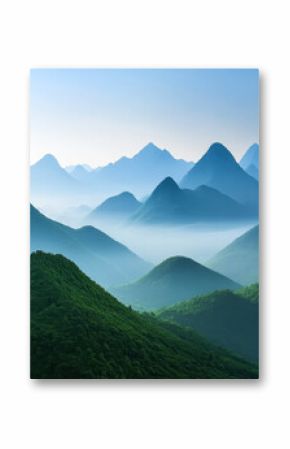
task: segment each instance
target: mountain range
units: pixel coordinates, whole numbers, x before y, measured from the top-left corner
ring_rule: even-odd
[[[31,379],[130,378],[216,378],[258,378],[257,366],[249,363],[211,344],[191,330],[158,320],[150,315],[142,315],[121,304],[98,285],[83,274],[75,264],[60,255],[46,254],[38,251],[31,256]]]
[[[131,222],[146,224],[183,224],[213,221],[217,222],[241,220],[248,220],[253,214],[252,210],[234,200],[230,197],[211,187],[204,185],[199,186],[195,190],[185,189],[181,189],[172,178],[167,177],[158,185],[150,196],[131,218]]]
[[[248,285],[257,282],[259,278],[259,226],[257,225],[239,237],[215,255],[206,265],[210,268],[219,272],[244,285]]]
[[[70,166],[65,169],[61,167],[55,157],[49,154],[46,155],[31,167],[31,193],[33,202],[44,205],[58,203],[64,199],[71,201],[65,205],[70,206],[85,203],[92,205],[97,200],[103,200],[109,196],[120,194],[120,192],[128,191],[140,197],[145,196],[157,186],[165,177],[170,176],[178,182],[194,164],[183,160],[174,158],[169,151],[160,149],[151,142],[131,158],[123,157],[113,163],[94,169],[89,168],[85,165]]]
[[[160,310],[155,314],[160,318],[184,326],[191,328],[206,338],[213,343],[223,347],[240,356],[254,362],[258,362],[259,348],[259,307],[258,303],[259,295],[258,283],[235,292],[228,290],[213,292],[206,296],[196,297],[188,301],[184,301],[165,309]]]
[[[255,226],[231,242],[203,265],[191,259],[204,260],[258,221],[259,171],[259,145],[253,144],[238,163],[228,149],[220,143],[214,143],[196,164],[175,158],[166,150],[150,143],[132,157],[124,157],[103,167],[95,168],[82,164],[62,168],[54,156],[48,154],[31,167],[31,198],[38,208],[30,206],[31,251],[31,378],[258,378],[258,297],[259,225]],[[163,261],[154,267],[129,249],[134,249],[147,260]]]
[[[194,164],[180,159],[175,159],[166,149],[162,150],[152,143],[149,143],[134,156],[131,158],[123,157],[115,162],[111,163],[95,172],[91,172],[89,182],[102,189],[113,194],[117,194],[123,191],[128,191],[140,197],[149,193],[160,182],[166,177],[171,175],[178,183],[184,175]]]
[[[251,208],[256,213],[258,209],[258,182],[251,176],[246,173],[236,161],[231,153],[225,146],[220,143],[214,143],[203,156],[183,178],[180,183],[181,187],[193,190],[202,185],[209,186],[230,197],[236,201]]]
[[[240,287],[239,284],[224,276],[209,269],[189,258],[178,256],[167,259],[155,267],[145,276],[133,283],[119,287],[114,288],[110,290],[116,297],[125,303],[141,310],[152,310],[171,305],[194,296],[208,293],[215,290],[226,289],[234,290]]]
[[[104,286],[112,285],[116,285],[134,280],[146,273],[152,266],[133,253],[125,246],[113,239],[103,232],[91,226],[86,226],[78,229],[74,229],[52,220],[43,215],[35,208],[32,205],[30,211],[31,233],[31,251],[40,250],[52,253],[60,253],[72,260],[90,277]]]
[[[258,180],[259,176],[259,146],[258,144],[254,144],[249,147],[249,148],[244,155],[240,161],[240,165],[247,173],[253,177]]]

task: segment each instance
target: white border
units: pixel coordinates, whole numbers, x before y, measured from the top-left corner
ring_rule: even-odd
[[[289,48],[289,16],[286,2],[278,0],[272,5],[248,0],[232,2],[226,0],[197,2],[189,1],[89,1],[77,2],[54,0],[40,2],[30,0],[23,2],[13,0],[1,6],[0,16],[1,68],[0,98],[1,124],[1,211],[1,324],[1,409],[3,413],[0,443],[3,448],[96,448],[185,448],[189,447],[235,449],[266,447],[288,447],[289,393],[289,333],[290,301],[288,291],[289,266],[289,220],[287,216],[289,200]],[[28,295],[28,151],[28,79],[29,67],[82,67],[103,66],[210,67],[258,67],[261,73],[262,87],[261,131],[262,163],[262,310],[261,317],[262,339],[262,380],[253,382],[182,382],[178,381],[132,382],[37,382],[29,380],[28,357],[29,300]]]

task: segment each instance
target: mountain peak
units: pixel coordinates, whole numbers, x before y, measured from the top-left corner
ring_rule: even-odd
[[[151,270],[152,271],[156,270],[157,271],[168,271],[173,274],[179,272],[185,274],[188,272],[193,272],[193,271],[197,272],[207,270],[207,268],[191,258],[185,256],[177,255],[168,258],[163,261],[158,265]]]
[[[216,162],[222,161],[223,163],[226,162],[236,162],[231,152],[222,144],[218,142],[215,142],[210,146],[208,150],[205,154],[200,160],[199,162],[205,160],[209,161]]]
[[[250,165],[254,165],[257,169],[259,166],[259,146],[257,143],[253,143],[248,149],[243,156],[240,161],[240,165],[243,169],[247,169]]]
[[[101,204],[107,204],[109,203],[123,201],[123,200],[132,201],[138,203],[138,201],[134,195],[130,192],[128,191],[124,191],[114,196],[108,198]]]
[[[126,301],[132,305],[138,305],[145,309],[156,309],[182,301],[201,294],[205,294],[215,290],[228,289],[236,289],[240,286],[228,278],[202,265],[190,258],[182,256],[175,256],[167,259],[156,266],[148,273],[140,279],[122,288],[118,289],[119,297]]]
[[[48,153],[47,153],[39,160],[34,164],[34,166],[39,165],[37,166],[55,167],[60,167],[60,166],[56,158],[52,154]]]
[[[135,156],[136,157],[140,156],[145,157],[150,157],[154,156],[158,158],[159,159],[174,159],[170,152],[166,149],[162,149],[151,142],[149,142],[146,146],[141,149]]]
[[[222,143],[214,142],[205,154],[183,178],[180,184],[181,188],[188,188],[193,190],[203,184],[216,189],[222,193],[232,198],[240,203],[252,207],[256,212],[258,201],[258,182],[244,171],[237,162],[229,150]]]
[[[120,214],[124,216],[134,212],[141,204],[135,197],[131,192],[125,191],[113,196],[108,198],[97,207],[89,214],[92,218],[99,216],[103,214],[115,214],[120,215]]]
[[[150,142],[142,148],[140,152],[147,151],[153,151],[160,150],[160,148],[156,146],[153,142]]]
[[[55,156],[50,153],[48,153],[44,155],[41,160],[44,161],[49,162],[58,163],[58,162]]]
[[[54,155],[50,153],[46,153],[42,158],[44,160],[52,160],[56,161],[56,159]]]
[[[124,192],[119,193],[121,194],[116,195],[116,197],[126,199],[131,199],[136,200],[136,198],[132,193],[128,191],[124,191]]]
[[[218,142],[214,142],[216,143],[211,144],[207,151],[200,159],[191,170],[195,172],[201,170],[208,170],[212,171],[213,170],[217,172],[223,172],[224,170],[228,170],[233,168],[235,169],[239,166],[231,152],[222,144]],[[204,184],[208,184],[205,181]]]
[[[169,192],[178,190],[179,191],[180,189],[177,183],[170,177],[166,177],[165,179],[161,181],[161,182],[156,188],[154,192],[161,191],[169,191]]]
[[[166,259],[164,261],[159,264],[159,266],[165,267],[169,267],[171,269],[176,267],[180,268],[180,267],[184,268],[185,266],[194,267],[201,265],[199,264],[191,258],[179,255],[175,256],[173,256]]]
[[[163,151],[153,143],[151,142],[150,142],[142,148],[134,157],[150,157],[153,155],[159,154]]]

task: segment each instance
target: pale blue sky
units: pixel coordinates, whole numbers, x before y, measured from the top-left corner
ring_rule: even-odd
[[[150,141],[163,148],[167,148],[176,157],[196,161],[206,150],[212,142],[219,141],[225,144],[238,160],[251,144],[258,141],[259,133],[259,98],[258,71],[253,69],[98,69],[33,69],[31,73],[30,100],[30,112],[31,132],[30,136],[31,162],[35,162],[46,153],[53,153],[63,165],[78,163],[88,163],[93,166],[99,166],[115,160],[124,155],[132,156]]]

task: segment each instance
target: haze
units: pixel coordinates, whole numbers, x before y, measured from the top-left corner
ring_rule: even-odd
[[[167,148],[175,157],[193,161],[197,161],[213,141],[222,141],[238,160],[252,143],[258,141],[259,113],[258,70],[217,69],[219,70],[163,69],[35,69],[31,71],[30,106],[31,135],[30,140],[31,164],[47,153],[53,153],[62,165],[88,163],[94,167],[101,166],[125,156],[132,156],[148,142],[152,141],[162,148]]]

